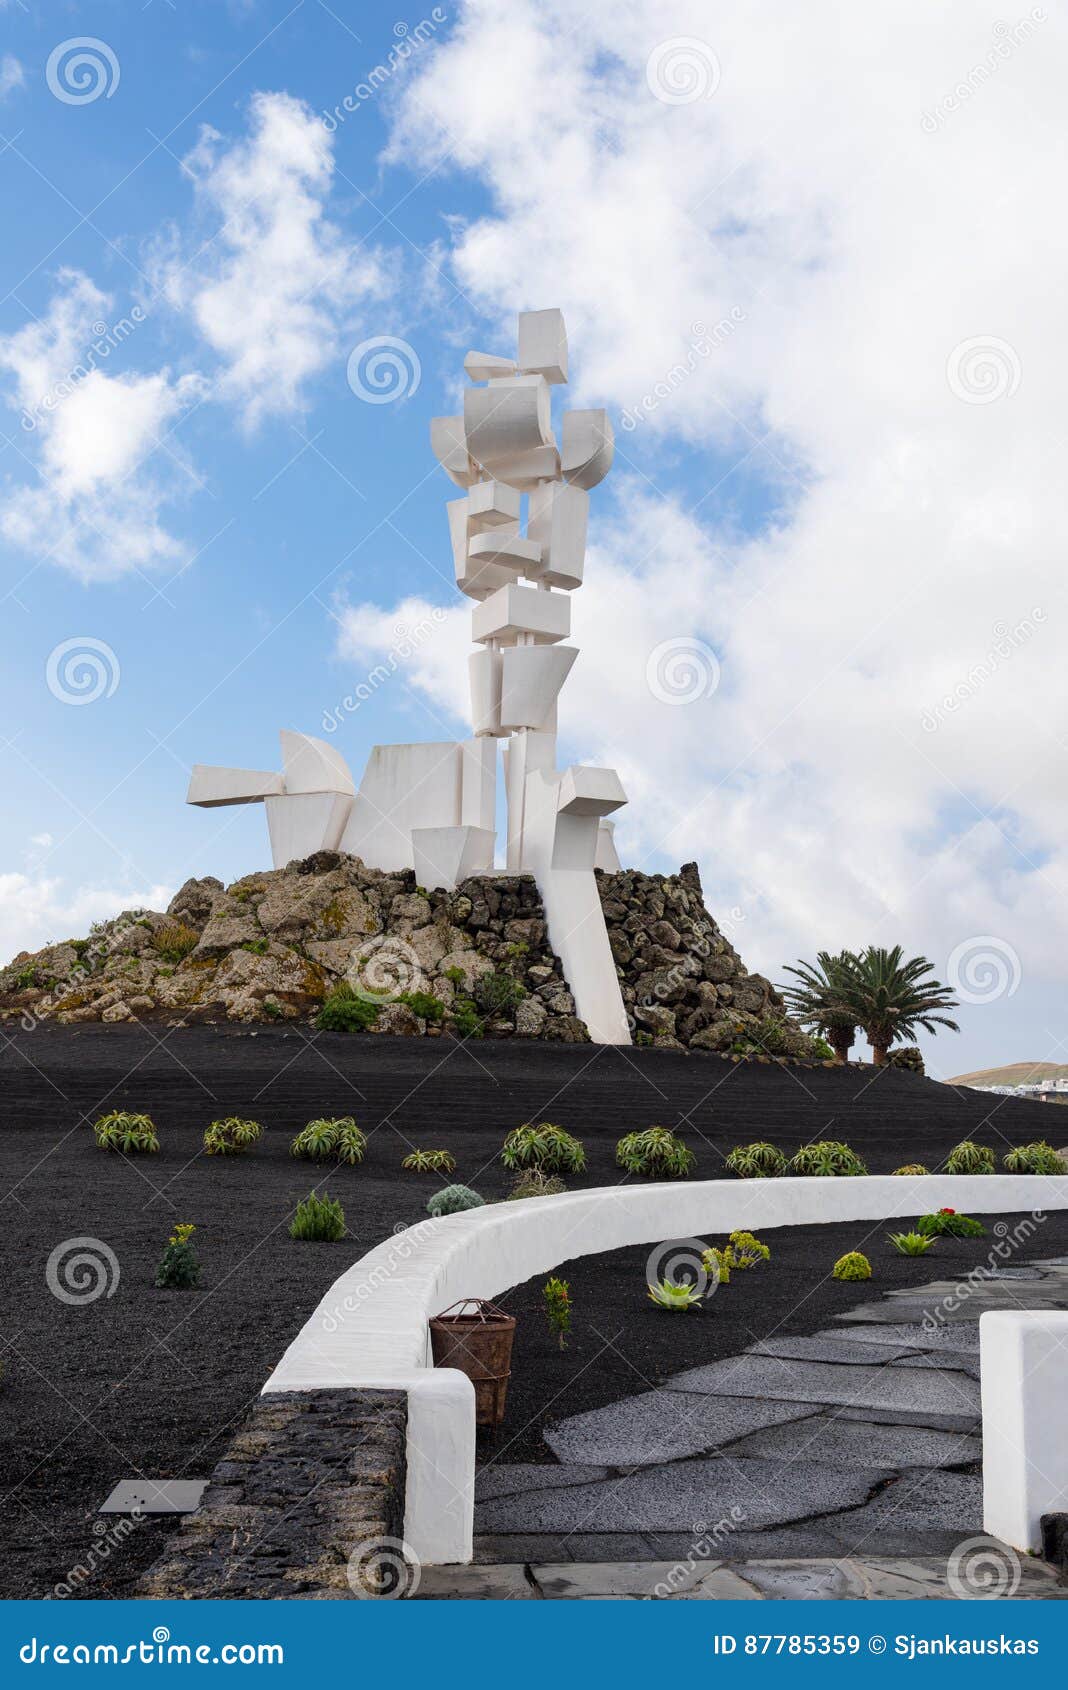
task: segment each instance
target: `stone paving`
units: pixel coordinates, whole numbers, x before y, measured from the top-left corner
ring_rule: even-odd
[[[683,1595],[687,1597],[904,1594],[945,1597],[946,1559],[962,1541],[982,1534],[978,1316],[987,1308],[1068,1306],[1068,1257],[998,1271],[968,1284],[942,1282],[887,1294],[808,1337],[772,1335],[739,1354],[675,1375],[658,1388],[564,1420],[544,1434],[555,1462],[487,1466],[477,1475],[475,1567],[464,1576],[518,1596],[649,1596],[659,1581],[655,1571],[698,1561]],[[1028,1565],[1019,1595],[1060,1598],[1068,1592],[1043,1564]]]

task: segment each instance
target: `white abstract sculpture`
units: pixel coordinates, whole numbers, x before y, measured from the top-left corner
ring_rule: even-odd
[[[322,849],[343,850],[380,869],[413,868],[421,885],[452,887],[470,875],[492,873],[496,832],[496,738],[504,739],[508,872],[531,872],[539,882],[549,935],[594,1042],[628,1044],[630,1037],[593,869],[619,869],[609,816],[627,801],[616,771],[577,765],[556,769],[557,701],[579,652],[565,643],[571,627],[569,594],[583,583],[590,490],[610,471],[614,449],[611,425],[603,409],[563,412],[559,445],[553,428],[551,388],[568,380],[568,346],[562,314],[556,309],[519,313],[517,359],[479,352],[467,353],[463,415],[431,420],[431,450],[463,495],[446,505],[456,584],[471,599],[474,652],[468,661],[473,739],[464,742],[374,747],[358,791],[341,755],[323,741],[282,732],[283,774],[194,767],[187,802],[207,806],[265,802],[275,866]]]

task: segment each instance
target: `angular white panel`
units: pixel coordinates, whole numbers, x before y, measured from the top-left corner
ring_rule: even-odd
[[[497,746],[492,739],[481,737],[462,743],[460,822],[463,826],[496,831]]]
[[[560,781],[557,807],[559,814],[578,816],[604,816],[619,808],[628,801],[616,770],[573,764],[564,773]]]
[[[446,502],[457,587],[469,597],[482,599],[515,579],[522,569],[522,564],[504,565],[497,562],[493,552],[483,557],[469,555],[469,495],[462,499]]]
[[[502,652],[484,648],[471,654],[468,660],[472,731],[477,736],[500,736],[508,731],[501,728],[500,710],[502,671]]]
[[[542,547],[534,541],[500,528],[483,534],[477,534],[470,539],[468,546],[469,572],[471,564],[487,562],[514,571],[517,576],[522,573],[533,574],[540,570]]]
[[[282,793],[284,789],[283,776],[279,773],[217,767],[195,764],[192,769],[186,799],[187,803],[203,807],[215,807],[256,803],[270,796]]]
[[[352,796],[329,792],[312,792],[269,797],[265,801],[274,868],[283,868],[291,861],[305,858],[321,850],[338,850],[353,804]]]
[[[557,698],[578,655],[577,648],[559,645],[513,646],[502,653],[502,674],[500,720],[502,729],[539,728],[552,716]]]
[[[416,882],[430,890],[441,888],[452,890],[466,878],[492,871],[495,839],[493,830],[464,826],[435,828],[414,828],[411,834]]]
[[[414,827],[454,826],[460,822],[461,780],[461,745],[456,742],[429,742],[373,747],[339,848],[362,859],[367,866],[391,871],[401,867],[413,867],[411,831]]]
[[[529,576],[568,591],[582,585],[586,545],[589,502],[589,495],[582,487],[565,483],[545,482],[530,493],[528,537],[540,545],[540,562],[524,572]]]
[[[558,308],[518,313],[518,364],[523,373],[537,373],[554,386],[568,381],[568,354],[567,337],[562,312]]]
[[[454,482],[459,486],[466,488],[481,477],[478,465],[472,465],[468,452],[463,418],[459,416],[432,418],[430,426],[431,447],[438,460]]]
[[[470,488],[467,499],[468,537],[502,526],[519,523],[521,511],[521,495],[517,490],[499,481],[487,480],[477,482]]]
[[[492,638],[513,641],[522,633],[533,634],[535,644],[551,644],[567,638],[570,631],[570,601],[566,595],[533,588],[510,585],[501,588],[480,604],[472,613],[472,632],[475,642],[482,642]]]
[[[516,361],[495,355],[471,351],[466,354],[464,361],[464,370],[472,382],[480,382],[516,373],[517,367]]]
[[[614,433],[607,412],[601,409],[564,412],[562,420],[561,437],[561,471],[566,481],[584,489],[592,489],[607,475],[614,457]]]
[[[594,868],[609,873],[619,872],[621,865],[614,839],[614,823],[606,819],[600,819],[597,832]]]
[[[340,752],[325,741],[294,731],[282,730],[280,734],[284,773],[285,793],[292,794],[330,792],[354,795],[355,788],[347,763]]]

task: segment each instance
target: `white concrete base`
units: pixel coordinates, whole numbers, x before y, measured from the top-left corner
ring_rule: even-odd
[[[983,1313],[980,1320],[980,1349],[983,1434],[984,1530],[1024,1553],[1041,1550],[1040,1517],[1045,1513],[1068,1511],[1068,1438],[1064,1432],[1068,1403],[1068,1312],[996,1312]]]
[[[492,872],[495,841],[495,831],[476,827],[454,826],[430,828],[414,828],[411,833],[414,869],[417,884],[429,890],[440,888],[450,890],[472,876]]]
[[[1068,1176],[936,1176],[693,1181],[619,1185],[514,1203],[498,1203],[413,1227],[389,1238],[356,1262],[335,1282],[289,1347],[265,1387],[267,1392],[351,1386],[409,1391],[408,1478],[405,1536],[414,1553],[427,1563],[470,1560],[473,1528],[474,1393],[456,1383],[452,1369],[429,1372],[428,1320],[462,1297],[491,1298],[574,1257],[682,1237],[721,1238],[734,1229],[762,1230],[791,1225],[853,1220],[868,1222],[922,1214],[946,1205],[974,1214],[1068,1209]],[[987,1528],[1010,1540],[1017,1528],[1007,1519]],[[1064,1479],[1063,1463],[1051,1473],[1053,1491]],[[1040,1442],[1046,1438],[1045,1422],[1033,1421]],[[1048,1324],[1050,1316],[1022,1317]]]

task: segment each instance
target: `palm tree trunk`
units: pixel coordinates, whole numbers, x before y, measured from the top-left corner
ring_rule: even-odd
[[[876,1043],[872,1042],[872,1046],[874,1065],[878,1066],[882,1066],[886,1065],[889,1046],[885,1044]]]
[[[855,1029],[831,1028],[828,1033],[828,1041],[831,1045],[834,1052],[835,1061],[840,1064],[844,1064],[848,1062],[850,1050],[855,1036]]]

